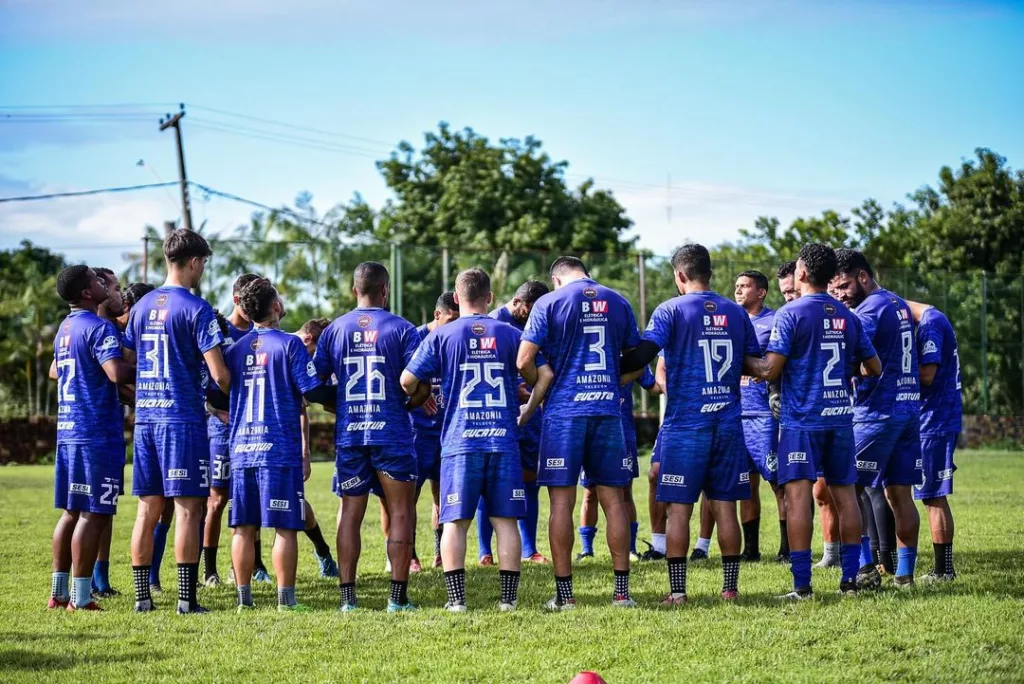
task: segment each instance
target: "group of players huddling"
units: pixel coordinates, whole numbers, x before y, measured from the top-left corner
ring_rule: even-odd
[[[737,599],[741,560],[759,561],[760,479],[767,480],[776,495],[782,538],[778,559],[791,562],[794,601],[812,597],[810,547],[815,499],[820,511],[826,552],[818,567],[841,566],[840,592],[849,595],[879,587],[884,572],[900,587],[913,586],[919,528],[916,497],[927,509],[936,559],[928,581],[951,581],[953,521],[948,505],[961,412],[958,353],[951,323],[933,307],[906,301],[879,286],[862,253],[810,243],[776,274],[787,304],[776,312],[764,306],[769,280],[757,270],[739,274],[733,301],[712,291],[709,251],[696,243],[679,248],[671,259],[679,296],[659,305],[642,335],[626,298],[592,279],[581,259],[561,256],[549,267],[551,284],[527,281],[508,303],[494,310],[489,275],[477,268],[461,272],[453,292],[440,295],[432,322],[418,328],[388,311],[389,273],[377,262],[360,263],[352,276],[357,308],[333,320],[309,320],[293,335],[279,330],[286,305],[270,280],[248,273],[234,283],[234,309],[226,319],[189,290],[200,283],[211,249],[199,233],[178,229],[163,243],[168,273],[164,286],[131,285],[123,295],[111,271],[74,265],[60,273],[56,290],[71,308],[53,343],[59,408],[55,506],[63,511],[54,533],[51,608],[100,610],[95,599],[114,593],[108,578],[111,521],[122,489],[125,458],[122,403],[134,404],[133,493],[140,501],[131,543],[136,612],[153,611],[168,523],[177,516],[174,549],[178,570],[178,613],[207,612],[196,600],[200,557],[205,560],[205,585],[221,584],[215,565],[221,521],[228,500],[232,570],[240,612],[253,608],[251,582],[270,581],[259,550],[260,528],[274,528],[273,563],[281,611],[303,611],[295,592],[299,529],[313,541],[322,577],[339,577],[342,612],[357,610],[356,580],[363,520],[371,491],[379,497],[391,582],[388,612],[415,610],[407,591],[409,573],[421,569],[414,547],[416,500],[428,480],[434,500],[435,566],[443,567],[449,612],[466,611],[465,566],[468,528],[477,517],[481,565],[498,565],[501,611],[516,609],[521,562],[549,563],[536,546],[539,486],[550,492],[549,537],[556,594],[545,606],[555,611],[575,608],[572,573],[577,484],[584,484],[580,562],[592,556],[598,505],[604,512],[614,575],[613,606],[630,608],[630,561],[666,558],[670,592],[661,605],[685,603],[690,517],[702,494],[701,536],[691,559],[706,558],[712,527],[717,524],[725,600]],[[303,492],[311,470],[307,404],[317,402],[336,415],[334,491],[339,497],[336,565]],[[639,557],[632,482],[639,474],[632,406],[632,382],[668,398],[650,469],[652,548]]]

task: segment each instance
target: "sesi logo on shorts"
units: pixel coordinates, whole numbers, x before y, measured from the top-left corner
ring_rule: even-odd
[[[525,489],[513,489],[512,494],[512,500],[525,500]]]
[[[878,463],[874,461],[864,461],[858,460],[856,463],[857,470],[874,471],[878,471]]]
[[[661,479],[662,484],[677,486],[684,486],[685,482],[684,476],[682,475],[663,473]]]
[[[167,480],[188,479],[189,475],[187,469],[169,469],[167,472]]]
[[[788,463],[807,463],[807,456],[806,452],[790,452],[787,456]]]
[[[274,499],[270,499],[269,504],[270,510],[280,510],[285,511],[290,510],[290,503],[288,500]]]
[[[69,492],[73,494],[91,495],[91,486],[87,484],[71,483],[69,486]]]
[[[546,467],[553,469],[565,469],[565,459],[561,458],[550,458],[546,460]]]
[[[455,504],[460,502],[460,496],[457,492],[446,495],[446,504]]]
[[[339,485],[340,489],[345,490],[354,488],[358,486],[362,483],[362,479],[358,476],[346,480]]]

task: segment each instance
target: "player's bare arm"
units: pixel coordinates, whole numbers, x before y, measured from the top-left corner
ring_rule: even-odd
[[[308,481],[311,474],[311,458],[310,435],[310,429],[306,405],[304,404],[300,410],[300,425],[302,452],[303,482]]]
[[[658,389],[658,393],[651,390],[652,394],[667,394],[667,370],[665,364],[664,357],[659,356],[656,366],[655,373],[656,386]]]
[[[536,364],[536,358],[539,351],[539,346],[526,340],[521,340],[517,357],[517,368],[521,375],[528,385],[536,387],[538,376],[538,368]]]
[[[49,379],[53,380],[57,380],[58,378],[56,359],[53,359],[49,368],[48,375]]]
[[[554,379],[554,374],[549,365],[544,365],[537,368],[537,379],[529,398],[526,404],[522,407],[518,421],[519,428],[525,426],[529,421],[543,400]]]
[[[752,376],[758,377],[771,383],[777,382],[781,378],[782,372],[787,360],[786,356],[773,352],[768,352],[762,360],[755,357],[745,357],[744,364],[744,372]],[[748,372],[748,362],[752,365]]]
[[[224,360],[222,350],[220,346],[216,346],[202,354],[210,372],[210,376],[221,390],[228,395],[230,388],[230,373]]]
[[[102,363],[102,367],[110,381],[119,385],[126,385],[135,383],[136,367],[126,363],[121,359],[114,358]]]
[[[877,377],[881,375],[882,371],[882,363],[877,355],[862,363],[862,374],[871,377]]]
[[[429,381],[425,382],[421,380],[407,370],[403,370],[400,380],[401,387],[409,398],[406,406],[409,410],[423,405],[431,395],[431,386]]]
[[[620,378],[619,385],[627,385],[633,382],[643,376],[644,370],[642,367],[641,369],[627,373],[620,374]]]

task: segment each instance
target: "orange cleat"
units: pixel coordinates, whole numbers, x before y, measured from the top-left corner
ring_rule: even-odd
[[[421,564],[418,558],[413,558],[410,560],[409,571],[411,573],[417,573],[421,572],[422,568]]]
[[[47,609],[51,610],[58,609],[66,609],[70,604],[70,600],[62,601],[54,597],[51,597],[48,602]]]
[[[537,564],[546,565],[550,564],[549,559],[539,552],[535,552],[535,553],[525,560],[529,562]]]
[[[494,560],[492,555],[488,554],[481,557],[480,556],[479,563],[480,566],[495,566]]]
[[[68,604],[66,609],[68,612],[85,611],[100,611],[104,610],[94,601],[91,601],[87,604],[79,608],[76,607],[71,603]]]

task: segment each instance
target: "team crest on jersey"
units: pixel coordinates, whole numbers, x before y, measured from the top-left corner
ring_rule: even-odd
[[[581,292],[585,297],[593,299],[597,296],[597,290],[591,287],[587,287]]]
[[[925,354],[933,354],[937,353],[938,349],[936,344],[933,340],[928,340],[925,344],[922,353]]]
[[[256,337],[250,344],[250,348],[254,351],[258,351],[262,346],[262,340],[260,336],[256,336]]]
[[[715,302],[711,301],[706,301],[703,305],[706,312],[712,313],[717,311],[717,306]]]
[[[310,360],[307,364],[306,369],[307,375],[312,378],[312,377],[316,377],[317,373],[314,362]]]
[[[823,307],[825,313],[830,316],[836,314],[836,307],[830,303],[826,303]]]
[[[357,320],[357,325],[361,328],[368,328],[371,324],[372,320],[370,316],[365,314],[360,316]]]
[[[471,326],[471,331],[475,334],[479,336],[484,335],[487,330],[485,325],[481,323],[477,323]]]
[[[210,321],[207,332],[209,336],[216,336],[220,332],[220,328],[219,323],[215,317],[214,319]]]
[[[160,294],[156,299],[156,306],[161,307],[165,305],[167,301],[167,294]]]
[[[111,349],[119,348],[119,341],[116,336],[111,335],[106,337],[101,344],[98,351],[103,351]]]

